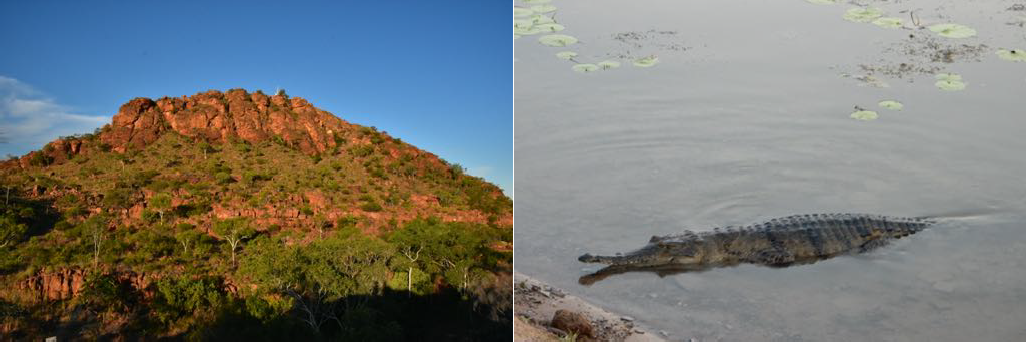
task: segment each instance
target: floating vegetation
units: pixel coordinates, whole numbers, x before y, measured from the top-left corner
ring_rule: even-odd
[[[874,25],[885,28],[899,28],[903,26],[903,21],[901,18],[891,17],[882,17],[874,20],[872,22]]]
[[[835,4],[836,2],[836,0],[806,0],[807,2],[815,4]]]
[[[621,65],[621,63],[617,61],[610,60],[607,60],[597,63],[597,67],[598,65],[602,70],[606,70],[615,68],[619,68]]]
[[[648,56],[640,58],[637,59],[633,61],[633,65],[640,67],[649,67],[653,66],[659,62],[659,58],[653,55],[652,56]]]
[[[594,64],[586,63],[582,63],[584,64],[575,64],[572,68],[573,70],[578,72],[585,73],[586,73],[601,69],[598,65]]]
[[[976,35],[976,30],[966,26],[958,24],[952,24],[938,24],[927,27],[929,30],[941,36],[949,38],[954,38],[958,39],[971,37]]]
[[[557,58],[575,63],[570,69],[578,72],[587,73],[595,71],[614,69],[622,66],[623,61],[629,61],[637,67],[650,67],[659,63],[659,58],[654,54],[648,54],[653,47],[662,50],[669,50],[682,51],[688,48],[677,42],[664,39],[656,41],[647,41],[653,38],[677,38],[678,31],[665,31],[650,30],[643,32],[627,32],[614,35],[613,39],[629,46],[626,50],[618,52],[607,52],[604,58],[609,58],[600,62],[583,63],[576,51],[561,51],[554,54]],[[543,34],[537,39],[540,44],[553,47],[565,47],[579,43],[579,39],[573,36],[554,33],[566,30],[565,26],[556,22],[554,18],[557,7],[550,4],[551,0],[520,0],[521,5],[514,5],[514,38],[528,35]],[[642,54],[635,50],[647,50],[644,57],[636,57]],[[837,0],[820,0],[830,4]]]
[[[1010,50],[1000,49],[995,53],[999,58],[1010,61],[1019,62],[1026,62],[1026,50],[1020,49],[1012,49]]]
[[[578,39],[569,35],[557,34],[552,35],[546,35],[539,38],[539,42],[545,45],[550,46],[559,47],[563,47],[577,43]]]
[[[566,60],[571,60],[578,56],[578,53],[570,51],[562,51],[564,52],[559,52],[555,54],[557,58],[563,59]]]
[[[541,32],[557,32],[562,31],[566,28],[563,25],[554,23],[544,24],[534,25],[533,28]]]
[[[524,19],[515,19],[514,22],[514,29],[524,29],[524,30],[532,28],[535,24],[530,20]]]
[[[632,49],[653,48],[666,51],[683,51],[687,49],[683,44],[673,41],[678,35],[678,31],[662,30],[653,30],[646,31],[633,31],[614,34],[612,38]],[[622,58],[630,55],[631,51],[626,51],[618,56]]]
[[[535,12],[530,9],[521,7],[516,7],[515,5],[514,10],[514,16],[517,17],[525,17],[534,14],[534,13]]]
[[[883,100],[885,101],[880,101],[878,104],[880,107],[892,110],[899,111],[903,109],[903,104],[897,101],[893,100]]]
[[[862,86],[870,86],[878,88],[889,88],[890,86],[888,83],[870,74],[866,75],[854,75],[847,73],[843,73],[839,76],[847,78],[852,78],[861,82],[859,85]]]
[[[534,25],[539,25],[544,24],[555,23],[555,21],[550,17],[545,15],[539,14],[535,14],[531,16],[530,15],[529,20],[531,20]]]
[[[884,13],[882,9],[873,7],[866,8],[854,8],[847,10],[843,17],[845,19],[849,21],[855,22],[866,23],[871,22],[878,18],[882,17]]]
[[[533,35],[536,34],[542,33],[544,31],[540,31],[533,27],[529,28],[519,28],[515,27],[514,32],[515,36]]]
[[[530,11],[531,10],[536,13],[545,13],[552,12],[557,10],[557,7],[547,4],[543,4],[545,5],[538,5],[530,7]]]
[[[850,117],[857,120],[868,121],[877,119],[879,115],[876,111],[866,110],[856,107],[856,111],[850,114]]]
[[[929,63],[937,63],[941,62],[946,63],[980,61],[983,55],[992,50],[985,44],[972,45],[961,43],[952,43],[950,40],[936,37],[931,35],[917,35],[913,34],[906,40],[896,43],[884,50],[886,52],[895,52],[903,54],[914,59],[918,62]]]
[[[949,91],[957,91],[965,89],[966,85],[962,80],[961,76],[957,74],[940,73],[935,76],[936,81],[935,86],[942,90]]]

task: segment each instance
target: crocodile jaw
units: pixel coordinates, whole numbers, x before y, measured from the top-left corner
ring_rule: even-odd
[[[599,263],[618,266],[647,267],[681,263],[692,263],[692,261],[678,256],[669,255],[659,248],[647,247],[626,255],[619,256],[600,256],[588,254],[584,254],[578,258],[579,261],[589,263]]]

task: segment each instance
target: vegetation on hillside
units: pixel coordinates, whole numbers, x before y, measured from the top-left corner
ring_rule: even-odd
[[[51,146],[31,156],[29,168],[7,167],[0,170],[0,283],[0,321],[14,338],[35,338],[54,334],[89,338],[159,336],[190,340],[230,339],[263,340],[379,340],[508,338],[511,297],[503,277],[512,266],[512,227],[500,225],[511,216],[512,202],[483,180],[464,174],[461,166],[424,158],[402,142],[370,127],[357,133],[367,141],[351,141],[332,152],[309,156],[273,139],[258,144],[235,140],[216,145],[169,132],[144,148],[119,153],[103,147],[94,134],[75,137],[96,148],[55,159]],[[85,274],[72,298],[50,298],[52,289],[32,287],[33,281],[69,268]]]

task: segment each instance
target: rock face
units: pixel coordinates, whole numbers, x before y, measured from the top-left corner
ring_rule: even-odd
[[[131,148],[140,148],[157,139],[164,132],[173,131],[185,136],[216,142],[224,142],[233,137],[250,142],[258,142],[277,137],[306,154],[315,154],[329,151],[337,146],[339,135],[351,129],[352,125],[325,111],[316,108],[300,97],[290,98],[286,95],[267,96],[259,92],[251,94],[242,89],[233,89],[224,93],[213,90],[187,97],[173,98],[165,97],[155,101],[147,98],[136,98],[121,106],[112,123],[101,135],[100,140],[116,151],[122,152]]]
[[[24,280],[20,285],[22,289],[29,290],[39,299],[45,299],[56,300],[72,298],[77,293],[81,291],[85,276],[85,272],[81,269],[64,269],[50,273],[40,273]]]
[[[70,299],[82,291],[88,271],[80,268],[67,268],[48,272],[40,272],[23,280],[18,284],[18,288],[30,294],[37,300],[59,300]],[[126,283],[138,290],[145,290],[154,280],[150,275],[128,271],[115,273],[118,280]]]

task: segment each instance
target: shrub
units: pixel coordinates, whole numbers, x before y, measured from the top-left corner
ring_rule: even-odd
[[[223,184],[221,185],[228,184],[234,182],[234,180],[231,176],[231,175],[225,172],[220,172],[216,174],[215,175],[215,179],[218,185],[219,184]]]
[[[114,312],[126,312],[136,300],[136,295],[130,284],[125,283],[112,274],[96,272],[93,272],[86,277],[80,294],[78,298],[81,301],[94,311],[99,312],[113,311]]]
[[[54,161],[52,157],[43,153],[37,152],[32,155],[29,162],[31,166],[45,166],[50,165]]]
[[[227,301],[227,297],[223,290],[221,279],[214,277],[205,277],[194,279],[187,277],[165,277],[156,282],[157,289],[153,307],[158,319],[164,322],[169,322],[185,316],[190,316],[199,311],[215,309]]]
[[[350,153],[357,157],[365,157],[371,155],[375,150],[373,146],[369,145],[360,145],[350,148]]]
[[[379,212],[383,210],[383,207],[379,204],[377,202],[371,201],[372,202],[367,202],[361,205],[360,208],[365,211],[370,212]]]

